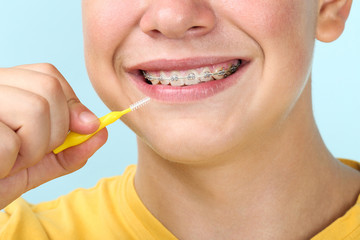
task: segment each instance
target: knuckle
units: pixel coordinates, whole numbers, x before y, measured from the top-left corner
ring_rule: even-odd
[[[56,67],[53,64],[49,63],[40,63],[39,66],[42,70],[44,72],[49,73],[53,73],[58,71]]]
[[[50,105],[48,101],[43,97],[39,95],[34,95],[33,97],[28,100],[31,102],[27,103],[31,106],[32,114],[37,117],[40,116],[45,116],[50,114]]]
[[[62,91],[61,85],[56,77],[50,76],[44,76],[44,77],[41,83],[42,85],[42,89],[46,94],[50,94],[52,96],[58,96]]]
[[[81,104],[80,100],[76,97],[75,96],[70,98],[67,100],[67,103],[68,105]]]
[[[8,131],[4,134],[4,138],[7,141],[3,141],[0,145],[0,162],[1,160],[0,169],[0,179],[5,177],[8,175],[12,168],[20,150],[21,145],[21,141],[19,137],[12,131]]]
[[[19,152],[21,145],[21,141],[18,135],[13,131],[9,129],[9,130],[5,132],[7,133],[1,134],[6,136],[3,136],[6,141],[3,141],[0,146],[1,151],[1,154],[5,153],[6,156],[16,154]]]

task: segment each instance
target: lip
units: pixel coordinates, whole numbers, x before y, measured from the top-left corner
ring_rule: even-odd
[[[250,59],[242,58],[217,57],[215,58],[198,58],[174,60],[161,59],[159,60],[150,61],[138,64],[125,69],[133,83],[143,94],[158,101],[172,103],[181,103],[198,101],[215,95],[229,88],[237,83],[241,79],[241,75],[246,71],[250,63]],[[194,69],[222,63],[229,61],[235,60],[240,59],[244,62],[235,73],[223,79],[206,82],[194,85],[177,87],[168,85],[153,85],[146,83],[144,78],[140,71],[140,70],[149,71],[178,71],[190,69]]]

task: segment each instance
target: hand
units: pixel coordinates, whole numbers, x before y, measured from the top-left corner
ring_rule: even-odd
[[[88,134],[96,131],[99,125],[99,121],[78,99],[70,86],[58,70],[50,64],[32,64],[0,69],[0,210],[27,191],[51,180],[77,170],[83,166],[91,155],[106,142],[107,136],[106,128],[100,131],[88,141],[80,145],[68,149],[56,155],[51,152],[63,142],[69,130],[84,134]]]

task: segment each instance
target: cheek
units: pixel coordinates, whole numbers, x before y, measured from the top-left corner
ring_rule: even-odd
[[[114,61],[117,50],[124,42],[138,24],[138,20],[144,8],[141,4],[142,0],[134,0],[130,1],[118,0],[83,0],[82,4],[83,18],[84,44],[84,48],[86,65],[89,77],[96,91],[109,108],[118,109],[118,102],[121,100],[119,96],[123,96],[126,89],[119,88],[114,66]],[[106,78],[106,84],[103,83]]]
[[[257,82],[257,87],[252,96],[253,102],[251,103],[253,108],[258,110],[253,116],[259,117],[265,112],[270,120],[264,120],[263,123],[272,123],[291,110],[302,92],[310,74],[315,35],[317,7],[316,1],[292,0],[278,0],[274,1],[264,0],[246,0],[238,1],[234,0],[232,5],[236,6],[236,11],[229,9],[225,16],[244,32],[256,43],[261,51],[262,56],[259,58],[261,62],[261,76]],[[271,113],[267,110],[272,109]]]
[[[84,39],[86,51],[93,51],[93,54],[97,54],[96,58],[104,56],[109,57],[113,54],[116,47],[120,45],[132,29],[136,27],[139,18],[137,16],[141,17],[142,7],[142,0],[132,0],[131,3],[129,1],[107,0],[83,0],[83,17]]]
[[[264,53],[276,51],[280,54],[288,54],[290,48],[290,54],[296,50],[300,52],[309,52],[307,48],[312,47],[315,36],[316,16],[317,10],[316,1],[292,0],[279,0],[275,1],[263,0],[245,0],[239,1],[233,0],[231,4],[233,8],[228,7],[224,16],[228,16],[228,20],[233,22],[260,46]],[[228,3],[230,1],[224,1],[224,3]]]
[[[260,0],[244,0],[237,3],[240,5],[236,14],[239,20],[239,26],[242,27],[247,34],[256,41],[262,50],[264,57],[264,76],[280,76],[278,71],[282,71],[283,76],[293,80],[302,79],[306,79],[311,67],[312,58],[316,29],[317,5],[316,1],[292,0],[280,0],[276,1]],[[247,9],[245,11],[240,9]]]
[[[308,15],[313,15],[317,9],[313,1],[295,0],[279,0],[275,1],[261,0],[243,0],[239,2],[237,0],[232,4],[237,6],[235,11],[229,10],[233,17],[238,19],[240,25],[244,24],[245,31],[251,33],[255,33],[261,37],[275,38],[276,36],[281,37],[286,36],[297,31],[297,29],[302,28],[309,20],[313,21],[312,17]]]

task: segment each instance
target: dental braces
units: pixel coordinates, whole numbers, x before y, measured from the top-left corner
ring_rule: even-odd
[[[193,73],[189,73],[187,76],[183,77],[179,76],[175,74],[170,77],[163,77],[165,76],[161,75],[158,77],[153,76],[150,74],[144,71],[142,71],[143,74],[146,79],[150,81],[157,80],[161,82],[164,81],[168,81],[172,82],[180,80],[195,80],[197,74]],[[222,76],[225,78],[234,73],[235,73],[241,64],[240,60],[236,65],[232,65],[229,69],[225,70],[224,68],[214,73],[212,73],[209,71],[204,72],[203,75],[197,75],[198,79],[205,80],[210,80],[211,77],[216,76]]]

